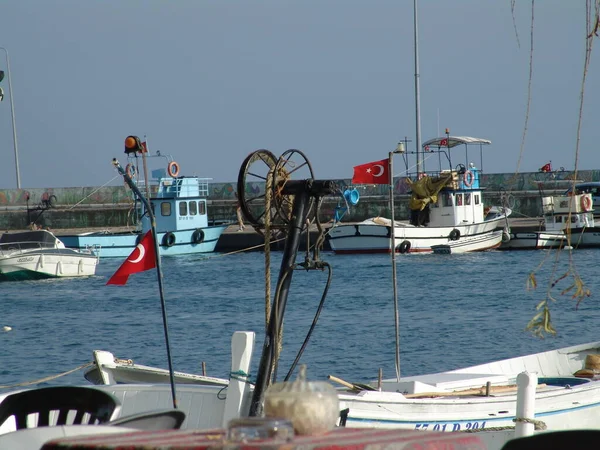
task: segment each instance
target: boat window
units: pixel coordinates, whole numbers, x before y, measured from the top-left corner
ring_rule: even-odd
[[[471,194],[469,193],[465,193],[464,195],[465,205],[471,205]]]
[[[456,193],[456,205],[458,206],[462,206],[463,204],[463,195],[462,193],[458,193],[457,195]]]
[[[577,217],[575,216],[571,216],[571,220],[570,218],[571,223],[576,223],[577,221]]]
[[[443,193],[442,203],[443,201],[443,206],[451,206],[453,205],[452,200],[452,195],[448,193]]]
[[[186,201],[182,201],[180,202],[179,203],[179,215],[182,216],[187,216],[187,203]]]
[[[474,204],[476,205],[480,204],[480,196],[478,194],[474,194]]]
[[[196,215],[197,213],[197,205],[195,201],[190,201],[189,204],[189,215]]]
[[[558,223],[562,223],[563,221],[563,220],[562,216],[555,216],[555,222]]]
[[[161,215],[164,216],[170,216],[171,214],[171,204],[168,202],[165,202],[161,203]]]
[[[205,201],[199,201],[198,204],[199,214],[201,215],[205,215],[206,213],[206,205]]]

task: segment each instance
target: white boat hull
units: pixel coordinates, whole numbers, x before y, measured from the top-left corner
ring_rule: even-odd
[[[451,245],[454,253],[458,253],[488,250],[499,246],[502,238],[502,232],[494,234],[496,229],[504,224],[505,218],[501,217],[492,220],[466,225],[439,227],[416,227],[406,223],[396,222],[395,231],[396,253],[431,253],[434,246]],[[337,225],[329,231],[329,243],[333,251],[340,254],[375,253],[391,253],[391,220],[380,218],[374,218],[355,224],[347,224]],[[452,230],[458,230],[460,237],[455,240],[451,239]],[[408,241],[410,246],[407,252],[403,252],[403,241]]]
[[[1,277],[9,279],[29,279],[63,277],[82,277],[94,275],[98,260],[94,255],[84,255],[74,251],[69,251],[73,254],[67,254],[64,249],[59,252],[53,252],[49,250],[42,253],[25,253],[3,258],[0,259],[0,271]]]

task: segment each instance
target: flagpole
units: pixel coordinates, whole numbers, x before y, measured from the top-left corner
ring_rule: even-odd
[[[174,376],[169,339],[167,315],[162,282],[162,277],[161,262],[157,238],[155,217],[151,207],[146,197],[141,193],[139,189],[121,166],[115,157],[112,162],[115,167],[133,192],[144,204],[146,213],[149,215],[154,244],[157,276],[161,302],[162,314],[169,371],[170,380],[172,395],[173,407],[177,409],[176,391],[175,387]],[[147,179],[145,183],[147,186]]]
[[[399,148],[393,152],[389,152],[388,160],[389,180],[389,197],[391,213],[391,248],[392,270],[394,306],[395,320],[395,340],[396,344],[395,351],[395,365],[397,380],[399,383],[400,379],[400,350],[399,327],[399,313],[397,293],[396,257],[395,228],[394,200],[393,183],[393,153],[400,153],[400,143]]]

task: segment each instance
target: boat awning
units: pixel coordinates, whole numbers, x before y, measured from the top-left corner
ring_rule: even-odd
[[[432,139],[431,139],[422,144],[423,147],[430,146],[444,147],[451,148],[460,145],[471,145],[475,144],[486,145],[492,144],[490,140],[478,138],[463,136],[444,136]]]

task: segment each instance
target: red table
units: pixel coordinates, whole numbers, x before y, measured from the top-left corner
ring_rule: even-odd
[[[201,431],[187,430],[141,431],[107,435],[97,435],[54,439],[43,445],[42,450],[207,450],[254,450],[258,449],[281,450],[301,449],[306,450],[324,449],[335,450],[366,450],[371,449],[382,450],[386,449],[401,450],[483,450],[487,448],[475,434],[405,430],[363,429],[343,428],[342,426],[323,436],[296,436],[292,441],[272,440],[253,441],[246,443],[226,443],[224,430],[218,429]]]

